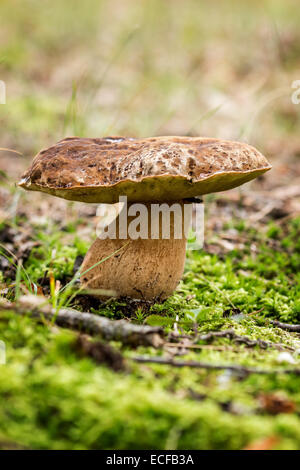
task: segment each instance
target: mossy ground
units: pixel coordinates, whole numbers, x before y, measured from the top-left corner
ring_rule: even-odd
[[[263,438],[274,438],[273,446],[277,448],[300,448],[300,419],[298,415],[300,404],[300,376],[277,374],[266,376],[252,375],[242,378],[226,371],[215,372],[160,365],[137,365],[129,360],[133,356],[142,354],[155,355],[163,353],[144,347],[133,350],[115,342],[113,347],[120,348],[130,366],[130,371],[117,373],[86,358],[80,358],[74,349],[75,333],[43,325],[38,325],[34,320],[6,312],[1,314],[0,337],[6,343],[7,363],[1,366],[1,441],[3,447],[18,446],[32,448],[112,448],[237,449]],[[146,313],[142,308],[130,313],[130,321],[140,323],[165,324],[166,331],[172,330],[177,315],[179,328],[187,334],[197,325],[199,331],[234,329],[236,333],[253,338],[260,338],[298,348],[300,343],[296,335],[268,325],[267,318],[277,318],[284,321],[300,322],[298,268],[300,262],[299,235],[300,219],[294,219],[288,223],[284,231],[272,223],[265,235],[240,229],[241,236],[247,235],[249,245],[255,240],[259,251],[254,257],[248,250],[224,254],[223,259],[203,251],[189,251],[184,278],[177,292],[166,303],[153,305]],[[47,229],[47,242],[32,250],[24,266],[32,282],[36,284],[46,271],[51,269],[56,281],[72,278],[75,258],[82,253],[84,243],[78,243],[74,228],[69,227],[65,235],[70,247],[65,246],[64,237],[57,239],[57,227]],[[213,342],[213,348],[187,351],[184,358],[219,364],[239,364],[265,369],[285,366],[277,361],[280,353],[273,349],[264,350],[236,345],[229,340],[221,338]],[[274,414],[261,405],[261,395],[275,393],[294,404],[293,412]],[[128,318],[126,303],[112,301],[106,306],[92,309],[94,313],[116,318]],[[36,228],[31,238],[40,240],[40,227]],[[291,256],[281,247],[289,245]],[[272,265],[263,261],[272,256]],[[293,353],[294,360],[298,361],[297,353]],[[278,243],[275,252],[273,239]],[[273,235],[270,246],[270,230]],[[55,263],[52,255],[55,248]],[[218,346],[226,346],[219,351]]]
[[[22,155],[0,151],[0,295],[12,301],[28,291],[46,296],[54,307],[68,305],[114,319],[125,318],[131,322],[163,325],[167,334],[174,330],[174,322],[184,334],[232,329],[238,334],[282,344],[292,348],[284,359],[277,349],[249,348],[224,338],[198,343],[199,349],[187,349],[178,359],[190,359],[216,364],[237,364],[263,369],[294,368],[299,362],[300,336],[274,327],[269,319],[300,324],[300,254],[299,183],[300,179],[299,140],[300,107],[291,103],[291,83],[299,77],[300,40],[298,7],[294,1],[269,0],[245,2],[188,0],[184,2],[94,0],[69,2],[60,0],[26,2],[3,0],[0,7],[1,17],[5,18],[0,49],[0,77],[7,85],[6,105],[1,107],[0,146],[19,151]],[[128,371],[117,373],[78,354],[74,347],[76,333],[50,325],[41,325],[16,313],[0,311],[0,338],[6,345],[6,365],[0,365],[0,448],[73,449],[241,449],[247,446],[282,449],[300,449],[300,377],[294,374],[280,374],[240,376],[229,372],[135,363],[132,358],[137,355],[171,355],[170,349],[158,350],[142,347],[136,350],[112,343],[126,358]],[[100,304],[73,295],[77,288],[76,282],[57,296],[57,291],[71,281],[95,234],[96,211],[93,205],[74,204],[34,193],[26,194],[13,186],[37,151],[68,135],[96,136],[123,135],[139,137],[153,135],[200,135],[249,141],[267,155],[275,169],[244,189],[206,198],[206,232],[204,249],[188,252],[184,277],[175,294],[162,304],[135,306],[124,300]]]

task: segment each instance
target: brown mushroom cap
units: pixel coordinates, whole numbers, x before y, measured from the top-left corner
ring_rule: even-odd
[[[18,185],[26,189],[45,192],[69,200],[99,203],[116,203],[121,195],[126,195],[131,202],[156,201],[169,201],[188,198],[233,188],[251,180],[269,170],[271,166],[263,155],[254,148],[244,143],[208,138],[170,136],[138,139],[119,137],[89,138],[69,137],[42,151],[36,156],[30,168],[23,176]]]

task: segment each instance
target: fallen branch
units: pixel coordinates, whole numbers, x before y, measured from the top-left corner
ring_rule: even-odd
[[[170,365],[174,367],[180,367],[178,368],[187,367],[210,370],[228,370],[235,373],[239,375],[246,376],[250,374],[268,375],[277,374],[291,374],[300,375],[300,369],[269,369],[271,370],[253,368],[249,367],[245,367],[240,365],[223,365],[207,363],[195,361],[187,361],[175,360],[162,357],[140,356],[135,356],[130,359],[134,361],[140,363],[149,363],[166,365]]]
[[[300,325],[298,324],[290,324],[284,323],[274,320],[269,320],[270,323],[275,326],[284,330],[294,332],[300,332]]]
[[[56,312],[44,299],[40,299],[36,296],[32,295],[21,297],[17,303],[10,303],[0,298],[0,310],[10,310],[21,315],[28,315],[41,322],[49,321],[54,323],[59,326],[76,330],[93,336],[97,335],[108,341],[111,340],[120,341],[124,344],[135,346],[143,345],[150,346],[157,348],[163,344],[163,329],[159,327],[153,327],[145,325],[136,325],[124,320],[119,320],[115,321],[101,316],[84,312],[80,312],[69,308],[63,308]]]
[[[226,351],[230,351],[239,352],[240,350],[231,346],[222,346],[206,345],[190,344],[185,342],[177,343],[168,342],[164,343],[164,348],[175,348],[184,350],[185,349],[206,349],[211,350]]]
[[[207,341],[205,342],[211,341],[216,338],[221,338],[225,337],[231,340],[237,344],[245,344],[246,346],[251,348],[257,346],[263,349],[267,349],[271,347],[281,351],[285,349],[293,350],[295,349],[289,346],[279,343],[275,343],[259,339],[252,339],[246,336],[242,336],[235,333],[234,330],[226,330],[222,331],[211,331],[206,334],[197,336],[193,342],[203,341]]]
[[[81,355],[91,357],[96,363],[100,364],[104,364],[109,367],[113,370],[117,372],[122,371],[126,371],[126,365],[125,360],[121,353],[116,349],[108,343],[105,343],[101,341],[95,341],[91,340],[89,336],[83,334],[79,334],[74,345],[75,351]]]

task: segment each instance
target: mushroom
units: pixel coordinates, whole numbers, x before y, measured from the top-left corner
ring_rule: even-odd
[[[24,189],[43,192],[72,201],[113,204],[118,203],[121,196],[127,196],[128,211],[121,210],[114,221],[116,232],[116,237],[97,238],[90,248],[83,262],[81,281],[83,286],[87,288],[114,291],[116,295],[149,300],[163,300],[173,293],[181,278],[184,269],[186,246],[186,231],[181,229],[181,238],[175,234],[178,227],[172,207],[176,202],[178,207],[187,212],[185,201],[209,193],[228,190],[251,180],[269,170],[271,166],[263,155],[251,146],[242,143],[210,138],[186,137],[176,137],[172,136],[141,139],[119,137],[87,138],[69,137],[42,151],[36,156],[30,168],[23,176],[19,184]],[[164,203],[170,210],[170,236],[166,238],[162,232],[162,217],[159,217],[159,235],[154,238],[149,237],[154,223],[150,216],[152,205]],[[147,210],[148,223],[147,230],[148,236],[144,238],[133,237],[128,229],[137,212],[132,206],[136,203],[143,203]],[[125,233],[120,236],[120,228],[124,230],[124,219],[126,223]]]

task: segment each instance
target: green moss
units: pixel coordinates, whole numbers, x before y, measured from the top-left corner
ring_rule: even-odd
[[[25,264],[26,271],[32,282],[36,282],[45,275],[50,269],[56,279],[65,280],[74,276],[74,263],[77,256],[83,256],[86,252],[88,248],[88,243],[75,236],[74,238],[70,239],[70,244],[66,244],[66,240],[62,237],[60,228],[54,228],[54,232],[50,234],[49,233],[41,232],[37,232],[37,240],[42,244],[32,250],[28,259]],[[68,231],[73,232],[74,226],[72,225],[68,227]]]
[[[39,326],[27,319],[8,314],[0,326],[0,336],[7,344],[7,364],[1,367],[2,379],[0,385],[1,406],[0,411],[0,434],[7,440],[29,448],[140,449],[234,449],[241,448],[254,439],[267,437],[276,434],[279,438],[278,448],[300,448],[299,418],[295,416],[259,416],[252,414],[257,405],[253,397],[260,389],[271,390],[276,386],[276,378],[252,377],[241,383],[233,378],[229,378],[230,384],[220,380],[220,374],[200,373],[186,369],[179,372],[163,366],[150,367],[145,370],[134,365],[130,375],[117,374],[96,365],[88,359],[80,359],[72,352],[73,334],[68,332],[52,333],[46,326]],[[295,393],[300,404],[299,379],[283,377],[283,387]],[[231,400],[245,412],[242,416],[227,413],[220,406]],[[208,398],[198,401],[190,398],[183,392],[192,388],[196,392],[206,394]]]
[[[129,359],[136,354],[158,354],[150,348],[141,347],[136,351],[124,349],[124,353],[132,367],[129,374],[117,374],[88,360],[77,357],[73,349],[74,333],[60,331],[53,332],[46,326],[38,325],[30,319],[11,314],[1,317],[0,337],[6,344],[8,364],[1,366],[2,378],[0,386],[0,434],[5,442],[12,442],[30,448],[178,448],[233,449],[242,448],[253,440],[277,435],[276,448],[300,448],[299,414],[273,416],[260,406],[260,393],[282,393],[295,404],[296,410],[300,407],[300,377],[292,375],[251,376],[242,379],[228,372],[208,372],[204,370],[177,369],[160,365],[138,366]],[[156,304],[145,310],[143,306],[130,312],[131,320],[139,323],[160,324],[167,332],[173,329],[174,321],[178,315],[178,328],[190,334],[194,324],[201,331],[233,328],[238,334],[284,344],[297,349],[299,345],[298,337],[268,324],[269,317],[291,322],[299,321],[299,275],[296,268],[299,263],[298,237],[299,219],[294,219],[284,230],[274,225],[263,234],[252,230],[249,239],[258,246],[255,254],[249,254],[247,244],[237,257],[235,252],[225,253],[222,258],[203,251],[189,251],[184,278],[175,294],[162,304]],[[77,256],[83,254],[89,245],[76,237],[76,223],[69,223],[63,232],[45,222],[44,230],[38,225],[34,228],[36,241],[40,244],[32,250],[25,266],[28,275],[36,283],[46,270],[52,270],[56,279],[64,282],[73,276],[74,262]],[[222,346],[223,350],[212,348],[186,351],[185,358],[218,364],[238,364],[270,370],[287,366],[278,361],[279,351],[272,349],[246,348],[227,339],[221,338],[213,342],[214,346]],[[93,312],[113,318],[129,317],[127,301],[112,301]]]

